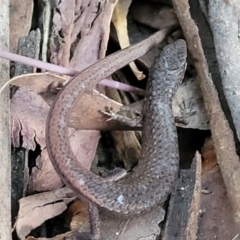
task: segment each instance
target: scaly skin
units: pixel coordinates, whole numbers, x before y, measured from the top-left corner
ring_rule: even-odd
[[[68,117],[72,107],[77,99],[86,91],[91,91],[101,79],[105,78],[132,61],[143,55],[153,47],[163,40],[164,36],[169,33],[172,29],[165,29],[156,33],[147,39],[137,44],[109,56],[86,69],[72,79],[59,94],[56,99],[50,110],[47,122],[46,131],[47,148],[53,165],[57,172],[65,183],[78,193],[97,205],[119,214],[128,215],[135,215],[149,210],[155,206],[164,202],[172,190],[178,173],[179,157],[178,150],[177,135],[171,107],[173,97],[180,83],[183,78],[186,66],[186,58],[187,54],[186,45],[184,40],[179,40],[163,49],[160,57],[150,71],[150,77],[146,93],[143,116],[142,156],[137,167],[129,175],[117,182],[111,182],[98,176],[79,166],[71,149],[69,144],[68,133]]]

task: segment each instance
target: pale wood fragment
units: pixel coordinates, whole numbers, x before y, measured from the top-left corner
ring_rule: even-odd
[[[0,158],[1,162],[0,175],[1,176],[0,193],[1,198],[0,205],[0,239],[8,240],[12,240],[11,233],[11,160],[10,155],[11,151],[10,138],[9,111],[10,104],[9,97],[9,88],[6,88],[0,95]],[[5,0],[0,0],[0,20],[1,24],[0,31],[0,49],[8,51],[9,49],[9,2]],[[0,58],[0,70],[1,74],[0,83],[0,88],[9,78],[9,61]]]

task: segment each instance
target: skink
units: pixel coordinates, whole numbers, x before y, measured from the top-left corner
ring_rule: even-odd
[[[52,163],[57,172],[63,181],[75,191],[99,206],[107,209],[111,211],[125,215],[135,215],[149,210],[158,204],[163,203],[171,192],[178,174],[179,157],[178,148],[177,135],[172,112],[172,99],[184,75],[186,67],[186,57],[187,55],[186,44],[184,40],[177,40],[176,42],[165,47],[162,52],[160,57],[150,70],[149,79],[147,87],[143,113],[142,156],[137,166],[132,172],[118,182],[111,182],[96,175],[79,165],[71,149],[68,138],[68,117],[72,107],[77,99],[86,91],[91,91],[101,79],[105,78],[124,66],[143,55],[153,47],[163,40],[165,36],[171,32],[172,28],[167,28],[154,34],[147,39],[141,42],[113,54],[99,61],[71,79],[58,95],[49,112],[46,128],[46,140],[48,152]]]

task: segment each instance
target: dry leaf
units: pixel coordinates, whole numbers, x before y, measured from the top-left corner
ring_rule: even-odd
[[[123,105],[109,98],[104,95],[97,92],[98,91],[94,91],[90,94],[86,94],[77,100],[76,104],[72,111],[69,126],[78,129],[93,130],[91,129],[100,130],[122,129],[126,127],[124,127],[115,122],[107,122],[108,117],[104,116],[103,114],[99,113],[99,110],[105,110],[106,107],[112,111],[117,112]],[[48,104],[52,104],[52,100],[53,101],[57,93],[61,88],[66,80],[59,76],[47,73],[38,73],[34,74],[27,74],[15,77],[16,78],[11,79],[11,83],[16,86],[23,87],[29,90],[31,90],[41,95]],[[20,123],[15,118],[13,124],[14,130],[14,137],[17,133],[21,127]],[[13,138],[14,141],[16,141],[15,145],[17,145],[18,138]],[[18,100],[16,104],[21,104]]]
[[[128,38],[127,20],[127,16],[129,8],[132,2],[132,0],[120,0],[116,6],[114,10],[112,21],[116,30],[119,42],[120,45],[122,49],[127,47],[130,45],[129,36]],[[129,65],[134,74],[138,80],[141,80],[145,78],[145,76],[142,71],[139,71],[139,70],[133,61]]]
[[[205,142],[202,151],[203,162],[202,181],[202,186],[205,192],[208,191],[208,194],[201,194],[201,208],[203,211],[199,224],[198,240],[206,240],[206,235],[208,239],[232,239],[238,232],[233,220],[233,214],[232,210],[226,191],[219,167],[216,160],[216,152],[215,154],[213,143],[211,138],[208,138]]]
[[[20,207],[19,211],[14,227],[20,239],[24,239],[32,230],[39,226],[47,220],[56,216],[62,213],[67,208],[67,204],[72,201],[76,197],[72,197],[72,191],[66,188],[65,188],[51,192],[42,193],[23,198],[20,201]]]

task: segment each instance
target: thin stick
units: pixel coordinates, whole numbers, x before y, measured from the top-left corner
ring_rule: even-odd
[[[78,71],[77,71],[53,64],[30,58],[16,54],[9,52],[0,50],[0,58],[4,58],[13,61],[21,63],[26,65],[31,66],[60,74],[66,75],[73,76],[79,73]],[[135,93],[140,95],[144,95],[144,91],[143,90],[133,86],[112,80],[108,79],[104,79],[98,84],[105,86],[117,89],[124,91]],[[11,80],[2,85],[0,89],[0,95],[2,91],[2,90],[11,83],[15,84],[14,83],[15,79],[11,79]]]

